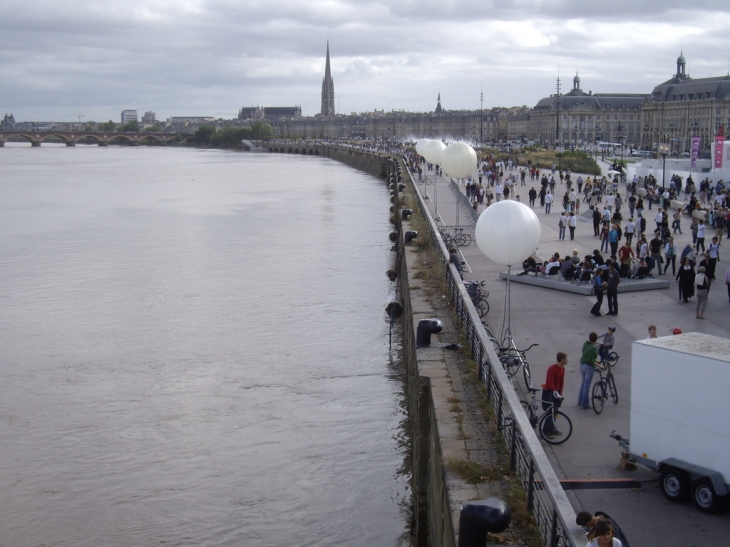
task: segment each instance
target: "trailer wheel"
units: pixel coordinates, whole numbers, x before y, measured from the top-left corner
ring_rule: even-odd
[[[668,467],[662,472],[661,479],[662,490],[666,498],[673,502],[682,502],[687,496],[690,489],[690,481],[686,472],[672,467]]]
[[[710,479],[706,478],[700,478],[694,483],[692,494],[692,500],[695,506],[701,511],[705,513],[712,513],[716,512],[719,506],[719,497],[716,495]]]

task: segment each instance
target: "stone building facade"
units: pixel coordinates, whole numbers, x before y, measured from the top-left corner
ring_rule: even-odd
[[[541,99],[529,115],[529,139],[542,144],[570,146],[591,145],[600,142],[623,143],[628,146],[638,146],[641,141],[642,102],[649,96],[645,94],[587,93],[580,88],[580,79],[577,73],[573,80],[573,87],[570,92]],[[558,115],[560,124],[557,129]]]
[[[730,74],[725,76],[693,79],[686,72],[686,61],[681,53],[676,62],[676,72],[672,78],[655,87],[642,106],[642,146],[646,149],[655,150],[659,143],[667,143],[674,154],[691,151],[692,137],[700,137],[700,152],[704,154],[709,153],[715,136],[721,126],[726,129],[730,124]]]

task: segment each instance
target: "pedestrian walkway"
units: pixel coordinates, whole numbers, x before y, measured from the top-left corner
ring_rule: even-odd
[[[618,467],[621,452],[615,440],[608,436],[614,430],[627,436],[629,431],[631,346],[633,340],[646,338],[648,325],[656,325],[660,337],[670,335],[677,326],[684,332],[701,332],[730,338],[730,306],[722,279],[730,261],[730,256],[723,256],[723,245],[716,271],[717,279],[711,290],[705,321],[695,318],[695,302],[685,304],[678,300],[677,284],[670,274],[657,279],[669,281],[669,288],[647,291],[620,293],[618,297],[618,316],[598,317],[589,314],[596,297],[581,294],[550,290],[542,286],[511,283],[511,318],[509,326],[518,347],[523,348],[535,343],[540,345],[530,351],[530,365],[535,385],[539,387],[559,351],[568,353],[569,360],[566,370],[563,409],[573,421],[574,431],[569,442],[558,447],[544,446],[560,479],[626,479],[628,474]],[[645,488],[638,491],[617,490],[571,491],[568,495],[576,510],[605,510],[619,521],[633,540],[649,544],[655,539],[645,535],[644,521],[666,522],[667,530],[680,536],[687,532],[667,520],[667,510],[674,511],[676,515],[695,514],[690,506],[667,507],[658,489]],[[582,345],[590,332],[603,333],[610,324],[616,327],[616,351],[621,357],[613,371],[621,398],[618,404],[608,406],[600,416],[589,410],[582,410],[575,406],[581,379],[579,364]],[[493,332],[498,336],[506,330],[506,282],[499,276],[506,268],[488,260],[474,243],[459,249],[468,265],[465,279],[487,281],[490,309],[487,319]],[[547,258],[557,252],[562,256],[571,255],[574,248],[583,257],[601,246],[589,222],[579,222],[574,240],[558,240],[558,209],[547,215],[542,207],[534,210],[541,222],[542,238],[536,254]],[[437,176],[435,185],[417,185],[422,192],[427,191],[432,214],[437,208],[443,225],[466,224],[472,222],[470,212],[457,199],[446,178]],[[630,477],[641,481],[656,481],[656,475],[640,469],[631,473]],[[692,240],[688,229],[674,238],[679,250]],[[539,189],[539,183],[528,180],[524,191],[518,186],[523,202],[531,186]],[[526,398],[523,382],[518,380],[515,388]],[[560,195],[566,189],[558,182],[555,194]]]

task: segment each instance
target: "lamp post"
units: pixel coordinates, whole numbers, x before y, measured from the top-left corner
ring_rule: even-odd
[[[480,146],[483,142],[483,98],[484,96],[483,89],[480,93]]]
[[[662,188],[665,189],[665,176],[666,156],[669,151],[669,145],[666,143],[660,143],[657,150],[659,154],[661,154],[663,158],[663,169]]]

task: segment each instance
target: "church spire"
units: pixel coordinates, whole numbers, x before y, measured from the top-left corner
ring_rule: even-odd
[[[440,92],[438,93],[437,106],[435,110],[435,113],[442,113],[443,111],[441,104]]]
[[[321,97],[321,114],[324,116],[328,116],[335,115],[334,90],[334,84],[331,75],[329,47],[329,41],[327,41],[326,60],[325,75],[323,79]]]

